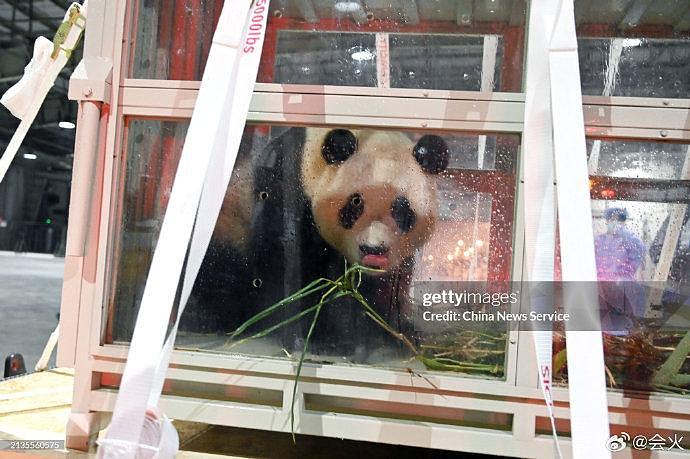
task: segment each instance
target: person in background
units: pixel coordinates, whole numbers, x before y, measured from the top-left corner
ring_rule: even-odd
[[[662,300],[663,304],[683,302],[684,299],[687,303],[690,292],[690,225],[688,222],[690,218],[690,206],[687,207],[683,220],[683,224],[672,260],[668,278],[667,289]],[[658,265],[660,259],[663,246],[669,223],[669,217],[667,217],[657,233],[655,238],[650,247],[649,252],[651,258],[654,263]]]
[[[606,232],[595,238],[595,251],[597,270],[597,276],[600,283],[600,299],[602,315],[602,330],[614,334],[627,334],[635,325],[634,317],[642,313],[641,309],[644,305],[644,293],[634,281],[637,273],[643,263],[646,248],[643,242],[631,231],[625,225],[629,215],[625,208],[609,208],[604,211],[604,217],[606,221]]]

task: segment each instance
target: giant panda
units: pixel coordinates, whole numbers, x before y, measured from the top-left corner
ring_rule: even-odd
[[[212,242],[194,288],[193,299],[185,314],[187,327],[203,331],[230,332],[248,318],[319,277],[335,278],[343,273],[345,262],[362,264],[380,271],[365,276],[360,291],[386,320],[400,331],[411,334],[409,288],[415,254],[433,234],[439,206],[434,175],[443,173],[448,166],[449,149],[444,140],[436,135],[410,136],[396,131],[361,129],[309,127],[284,129],[265,145],[257,145],[256,136],[245,135]],[[310,347],[312,352],[330,356],[344,356],[353,361],[370,361],[380,354],[403,352],[398,342],[365,316],[355,301],[346,296],[322,310]],[[301,349],[308,324],[306,320],[281,331],[276,337],[285,350]],[[294,305],[272,320],[274,324],[316,301],[312,297]]]

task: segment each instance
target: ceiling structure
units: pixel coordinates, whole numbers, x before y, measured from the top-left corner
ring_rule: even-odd
[[[65,254],[66,227],[72,169],[75,129],[61,128],[59,122],[63,125],[76,122],[77,103],[68,100],[67,93],[69,78],[82,55],[80,46],[58,77],[44,102],[6,176],[0,186],[0,250],[6,250],[53,253],[59,255]],[[39,35],[52,40],[71,2],[64,0],[0,0],[0,94],[4,93],[23,76],[25,67],[32,58],[34,42]],[[4,106],[0,105],[0,152],[4,151],[20,122]]]
[[[366,13],[381,17],[400,15],[408,23],[454,19],[460,24],[469,25],[475,22],[492,21],[524,23],[525,0],[366,0],[362,1],[326,0],[277,0],[272,7],[284,7],[288,16],[301,17],[316,22],[321,18],[332,16],[334,10],[347,4],[347,14],[361,13],[361,20],[366,20]],[[67,0],[0,0],[0,93],[5,91],[20,78],[31,56],[33,42],[39,34],[51,39],[62,19],[64,12],[71,2]],[[577,24],[609,24],[622,33],[641,25],[665,25],[682,34],[690,31],[690,3],[686,0],[575,0]],[[76,117],[76,103],[67,100],[68,78],[82,53],[78,50],[63,71],[49,95],[23,146],[24,152],[40,155],[39,160],[53,165],[58,168],[69,165],[74,143],[74,131],[57,127],[60,121],[74,121]],[[0,106],[0,147],[6,145],[18,122],[5,108]],[[362,7],[352,9],[353,4]]]

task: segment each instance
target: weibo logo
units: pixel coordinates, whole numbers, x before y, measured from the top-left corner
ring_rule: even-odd
[[[620,451],[626,448],[627,444],[630,440],[630,435],[626,432],[621,432],[620,436],[618,435],[614,435],[610,436],[606,443],[606,448],[610,451],[614,452],[616,451]]]

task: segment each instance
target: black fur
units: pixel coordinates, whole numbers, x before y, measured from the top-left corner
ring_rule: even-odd
[[[408,232],[413,228],[416,222],[416,215],[408,199],[403,196],[398,196],[393,203],[391,209],[392,214],[395,221],[398,226],[403,233]]]
[[[364,212],[365,205],[362,197],[360,193],[355,193],[350,196],[348,201],[339,211],[339,222],[342,227],[346,229],[351,229]]]
[[[193,291],[193,298],[184,314],[182,329],[195,332],[230,332],[253,315],[284,298],[320,277],[335,279],[343,273],[346,259],[322,239],[316,227],[309,203],[302,188],[300,172],[305,129],[291,128],[276,137],[262,150],[253,149],[249,139],[245,138],[239,155],[258,155],[253,159],[255,203],[252,214],[250,247],[245,256],[228,246],[213,242],[206,256]],[[363,314],[361,306],[348,296],[323,308],[310,345],[310,352],[328,356],[346,356],[352,361],[366,361],[373,351],[405,352],[398,342]],[[408,321],[401,313],[400,302],[406,300],[413,265],[409,262],[382,277],[365,277],[360,291],[393,327],[408,332]],[[310,314],[300,321],[272,334],[288,352],[301,351],[311,318]],[[253,328],[257,331],[283,320],[319,301],[316,294],[284,309],[281,313]],[[361,198],[350,200],[351,208],[341,212],[341,224],[352,226],[365,208]],[[414,223],[411,209],[399,198],[391,209],[400,214],[400,225],[406,227]]]
[[[329,164],[335,164],[343,162],[353,155],[357,148],[357,140],[355,136],[351,131],[343,129],[336,129],[329,132],[325,138],[321,150],[325,161]]]
[[[413,150],[414,156],[417,161],[425,171],[436,174],[442,172],[447,168],[449,160],[449,149],[446,143],[441,137],[434,135],[424,135],[417,143]]]

